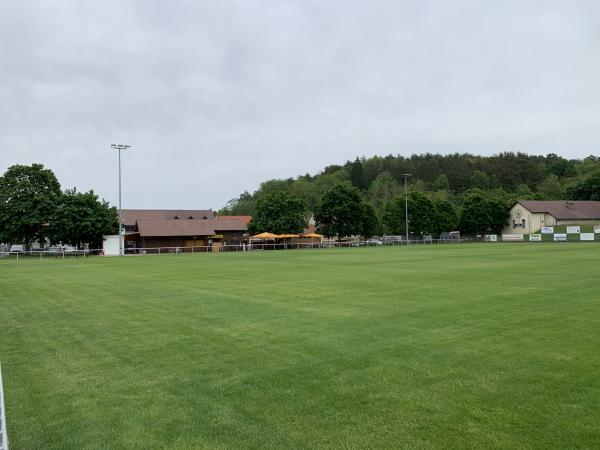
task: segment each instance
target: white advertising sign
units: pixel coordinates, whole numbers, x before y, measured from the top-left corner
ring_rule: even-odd
[[[502,234],[502,241],[523,241],[524,239],[524,235],[520,234]]]
[[[497,242],[497,235],[493,234],[495,235],[485,235],[485,241],[488,242]]]
[[[600,225],[594,225],[594,233],[596,233],[600,234]]]
[[[542,240],[542,235],[540,234],[530,234],[529,239],[532,242],[541,242]]]
[[[570,234],[579,234],[580,232],[580,226],[567,226],[567,233]]]
[[[553,234],[554,232],[554,227],[542,227],[541,229],[541,233],[544,234]]]
[[[594,241],[594,233],[581,233],[580,236],[580,240],[583,241]]]
[[[567,240],[567,234],[565,233],[557,233],[555,234],[554,235],[554,241],[566,242]]]

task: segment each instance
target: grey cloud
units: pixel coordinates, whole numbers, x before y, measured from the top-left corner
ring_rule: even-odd
[[[582,157],[596,152],[600,94],[597,82],[600,74],[600,9],[595,1],[512,1],[493,3],[482,1],[218,1],[147,1],[67,2],[4,2],[0,16],[0,171],[15,163],[42,162],[56,172],[65,187],[92,188],[112,202],[116,202],[116,155],[108,148],[113,141],[134,145],[124,158],[126,207],[217,208],[244,190],[254,190],[263,179],[300,175],[361,155],[396,153],[462,151],[487,154],[508,150]]]

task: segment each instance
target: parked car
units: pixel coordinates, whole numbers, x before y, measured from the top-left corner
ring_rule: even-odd
[[[404,239],[404,237],[400,236],[383,236],[382,241],[385,245],[392,245],[400,243],[402,243]]]

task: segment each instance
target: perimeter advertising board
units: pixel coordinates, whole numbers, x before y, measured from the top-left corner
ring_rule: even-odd
[[[565,233],[555,233],[554,236],[554,241],[562,242],[566,242],[567,240],[567,234]]]
[[[594,241],[594,233],[581,233],[580,236],[580,240],[583,241]]]
[[[541,242],[542,240],[542,235],[540,234],[530,234],[529,239],[529,241],[534,242]]]
[[[554,232],[554,227],[542,227],[541,229],[541,233],[544,234],[553,234]]]
[[[594,233],[600,234],[600,225],[594,225]]]
[[[520,234],[502,234],[502,241],[523,241],[524,239],[524,235]]]
[[[581,232],[580,227],[581,226],[567,226],[567,233],[570,234],[578,234]]]

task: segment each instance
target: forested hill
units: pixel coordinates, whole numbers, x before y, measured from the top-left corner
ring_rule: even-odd
[[[442,197],[459,207],[465,194],[475,189],[486,192],[508,203],[515,199],[591,199],[600,200],[600,157],[590,156],[584,159],[566,159],[555,154],[540,155],[506,152],[491,156],[480,156],[469,154],[416,154],[409,157],[388,155],[384,157],[357,158],[342,165],[329,166],[313,176],[309,174],[287,179],[273,179],[262,183],[259,189],[253,193],[245,192],[229,202],[219,213],[223,214],[240,215],[253,214],[257,200],[263,195],[276,191],[291,192],[305,199],[310,211],[314,210],[324,192],[341,183],[350,183],[361,190],[365,198],[380,212],[394,196],[402,192],[403,174],[411,174],[408,190],[424,192],[433,197]]]

